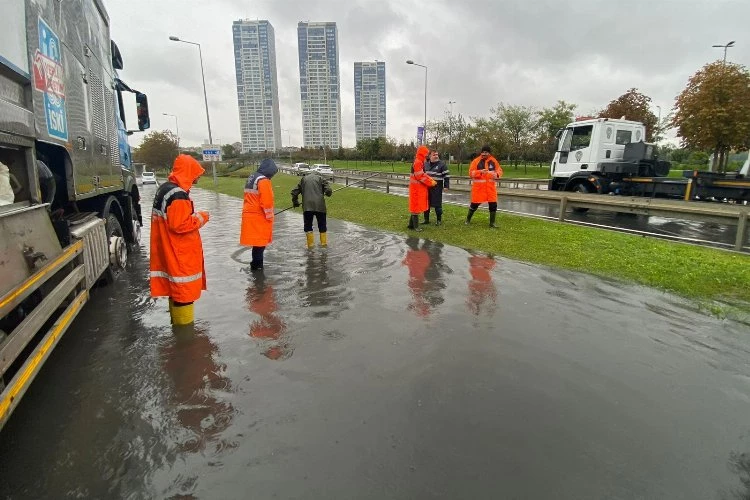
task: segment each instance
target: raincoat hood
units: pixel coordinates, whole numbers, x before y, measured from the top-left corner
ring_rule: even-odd
[[[270,179],[278,172],[278,168],[273,160],[267,158],[262,161],[258,169],[259,173]]]
[[[205,171],[198,162],[191,156],[184,154],[179,154],[174,162],[172,171],[168,178],[169,181],[177,185],[182,189],[186,191],[189,191],[195,180],[205,173]]]
[[[429,155],[429,150],[430,149],[423,145],[417,149],[416,154],[416,159],[421,162],[423,163]]]

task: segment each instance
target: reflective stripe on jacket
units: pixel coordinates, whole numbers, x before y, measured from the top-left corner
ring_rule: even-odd
[[[491,155],[487,157],[486,161],[480,156],[474,159],[470,165],[469,172],[469,176],[472,180],[471,203],[497,202],[497,188],[496,179],[502,178],[503,172],[500,163]]]
[[[428,175],[439,183],[443,183],[442,187],[449,190],[450,179],[450,175],[449,171],[447,167],[443,161],[439,161],[433,164],[432,162],[426,161],[424,169],[427,175]]]
[[[185,155],[178,155],[168,182],[161,185],[157,191],[152,208],[150,248],[150,285],[152,297],[167,296],[177,302],[186,303],[193,302],[199,298],[206,285],[202,243],[199,230],[206,222],[200,213],[195,213],[193,204],[188,191],[193,182],[204,173],[203,168],[192,157]]]

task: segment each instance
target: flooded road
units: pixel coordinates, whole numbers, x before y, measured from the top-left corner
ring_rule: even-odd
[[[278,217],[263,276],[248,272],[249,253],[237,251],[241,200],[196,190],[196,207],[212,213],[203,233],[209,289],[196,305],[196,326],[172,331],[165,300],[152,301],[148,294],[147,226],[141,250],[117,288],[99,289],[60,344],[0,436],[0,498],[716,498],[746,498],[741,481],[750,478],[750,327],[702,315],[679,299],[647,289],[487,256],[429,241],[378,232],[340,221],[329,221],[330,249],[305,250],[301,215],[289,211]],[[144,207],[149,207],[154,188],[145,188]]]

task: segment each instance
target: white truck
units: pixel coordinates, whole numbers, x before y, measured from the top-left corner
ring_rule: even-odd
[[[750,200],[750,180],[743,172],[725,174],[699,171],[685,172],[682,178],[669,178],[670,163],[659,159],[656,145],[645,142],[646,129],[643,123],[621,119],[598,118],[578,121],[569,124],[558,133],[558,147],[551,165],[549,189],[574,192],[639,196],[680,198],[686,200],[709,200],[714,199],[744,202]]]
[[[113,281],[128,259],[128,246],[139,241],[141,221],[140,198],[127,141],[128,134],[149,128],[147,96],[130,88],[117,74],[124,64],[117,45],[110,39],[109,18],[101,0],[3,0],[0,28],[0,428],[4,425],[41,367],[89,297],[89,290],[102,280]],[[135,94],[137,130],[126,129],[124,96]]]

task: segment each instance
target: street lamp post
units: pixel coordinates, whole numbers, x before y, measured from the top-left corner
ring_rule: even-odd
[[[279,129],[283,132],[286,132],[288,138],[287,147],[289,151],[290,164],[290,168],[292,164],[292,151],[291,146],[290,131],[287,129]]]
[[[201,46],[199,43],[183,40],[175,36],[170,36],[169,39],[176,42],[181,42],[197,46],[199,51],[204,95],[204,99],[207,121],[209,140],[210,145],[213,146],[212,134],[211,129],[209,111],[207,100],[207,94],[206,92],[205,77],[202,56]],[[215,161],[212,161],[213,181],[215,187],[217,184],[217,178]]]
[[[453,104],[457,103],[454,101],[450,101],[448,102],[449,106],[449,124],[448,122],[449,128],[449,148],[452,147],[452,110]],[[448,154],[449,156],[448,160],[450,164],[450,150]]]
[[[422,144],[426,144],[426,137],[427,129],[426,124],[427,120],[426,115],[427,117],[427,66],[417,63],[412,60],[406,60],[406,64],[418,66],[424,68],[425,72],[424,85],[424,120],[422,140]]]
[[[723,63],[726,64],[727,49],[730,48],[734,47],[735,41],[731,41],[726,44],[716,44],[711,47],[716,48],[723,48],[724,50]]]
[[[720,97],[722,97],[722,106],[724,103],[724,89],[723,87],[726,76],[726,60],[727,52],[728,48],[734,47],[735,41],[731,41],[725,44],[716,44],[711,47],[716,48],[724,48],[723,64],[722,69],[723,74],[720,83]],[[714,159],[711,170],[713,171],[713,169],[716,163],[716,157],[719,156],[720,162],[719,168],[721,171],[724,167],[723,165],[724,161],[723,152],[720,154],[718,150],[714,153]]]
[[[180,140],[178,123],[178,119],[176,115],[171,114],[167,113],[161,113],[165,116],[170,116],[174,118],[175,120],[176,131],[178,148],[179,148]]]
[[[656,107],[658,108],[657,128],[656,133],[657,131],[657,145],[659,141],[661,137],[660,138],[661,128],[661,106],[657,105]]]

